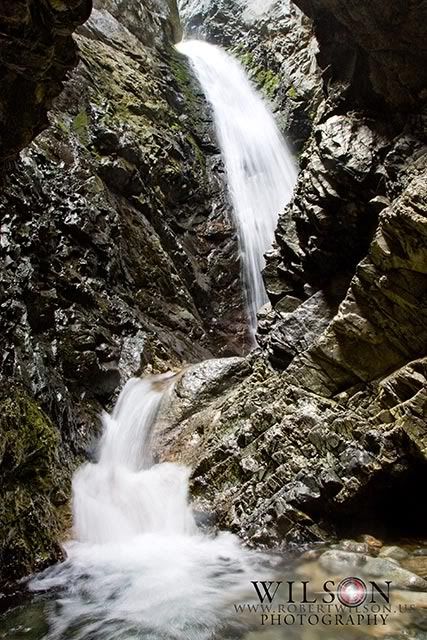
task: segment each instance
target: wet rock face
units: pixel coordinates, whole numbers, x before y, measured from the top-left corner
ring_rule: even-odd
[[[77,51],[75,43],[71,35],[88,17],[92,6],[91,0],[73,0],[65,2],[61,0],[0,0],[0,29],[1,33],[0,54],[0,73],[2,80],[2,90],[0,100],[0,163],[15,158],[21,149],[30,143],[35,136],[48,126],[47,112],[56,96],[60,93],[67,72],[77,64]]]
[[[415,44],[421,34],[415,19],[416,10],[423,16],[423,8],[400,2],[375,2],[369,7],[325,1],[319,4],[302,1],[296,3],[312,18],[320,49],[318,59],[323,71],[325,95],[316,115],[312,136],[300,161],[301,171],[294,199],[280,219],[276,235],[277,246],[268,257],[265,278],[274,312],[263,316],[260,325],[260,342],[267,349],[274,364],[289,371],[302,386],[317,393],[332,395],[359,382],[368,382],[424,355],[427,342],[425,309],[426,271],[420,260],[420,240],[426,237],[425,199],[424,186],[427,158],[424,134],[425,102],[421,89],[425,73],[424,49],[412,45],[407,37],[411,31]],[[294,325],[309,328],[303,343]],[[318,331],[312,331],[313,318]],[[317,303],[321,291],[322,305]]]
[[[68,494],[64,487],[69,480],[70,469],[65,456],[60,453],[60,437],[57,429],[31,396],[21,386],[2,387],[0,398],[0,478],[2,489],[2,498],[0,502],[0,518],[2,525],[0,540],[1,580],[10,580],[22,577],[35,569],[43,569],[62,555],[59,546],[61,531],[60,511],[66,509]]]
[[[113,16],[137,38],[141,38],[141,33],[143,29],[143,38],[145,46],[161,45],[169,45],[180,41],[182,37],[182,28],[176,0],[146,0],[142,2],[138,0],[94,0],[94,7],[101,10],[105,10]]]
[[[313,119],[319,102],[321,81],[315,58],[317,47],[309,19],[291,2],[274,0],[259,2],[255,0],[181,0],[180,9],[187,37],[201,38],[229,49],[240,61],[248,72],[250,78],[274,109],[278,124],[297,154],[301,151],[311,132]]]
[[[201,387],[203,393],[175,402],[168,416],[169,432],[163,434],[162,459],[183,461],[193,467],[193,495],[199,511],[216,513],[218,526],[232,529],[251,545],[276,547],[293,542],[300,543],[329,539],[335,535],[359,535],[367,531],[393,540],[402,536],[423,535],[425,525],[419,513],[418,490],[427,480],[426,437],[423,416],[426,410],[425,387],[427,376],[426,362],[416,362],[368,387],[363,386],[330,399],[306,391],[287,374],[272,373],[257,356],[248,363],[252,371],[224,365],[216,384],[219,394],[207,386]],[[181,384],[185,389],[189,382],[184,374]],[[191,375],[204,374],[197,366]]]
[[[412,134],[401,135],[379,118],[367,118],[365,114],[352,112],[341,116],[331,116],[317,127],[303,162],[294,200],[280,219],[276,236],[278,247],[269,257],[265,274],[267,289],[275,310],[260,323],[260,340],[269,350],[276,365],[284,368],[290,364],[289,348],[284,350],[282,334],[288,342],[293,340],[286,329],[302,319],[308,325],[314,317],[319,327],[322,318],[331,325],[312,337],[312,344],[303,349],[296,344],[293,352],[297,359],[292,367],[302,385],[321,393],[335,393],[360,381],[370,381],[424,354],[427,341],[425,308],[426,270],[421,248],[426,236],[425,200],[426,150],[416,118],[407,120],[406,127],[412,127]],[[317,305],[317,292],[322,291],[323,305]]]
[[[425,303],[427,287],[427,267],[425,257],[425,248],[427,240],[426,198],[427,154],[412,166],[413,178],[399,197],[381,213],[379,226],[369,249],[368,256],[359,263],[349,289],[336,315],[325,332],[311,349],[291,366],[302,385],[324,394],[332,393],[362,381],[367,382],[395,369],[424,354],[427,342],[427,311]]]
[[[359,3],[313,2],[296,2],[313,18],[320,49],[318,60],[324,70],[325,97],[317,113],[312,137],[301,160],[301,172],[293,201],[281,217],[276,235],[277,246],[268,258],[265,279],[274,310],[261,318],[259,338],[275,367],[285,370],[284,381],[319,398],[332,398],[337,415],[323,413],[325,442],[335,442],[336,425],[345,425],[346,453],[342,452],[323,469],[306,463],[292,480],[284,502],[311,516],[317,525],[332,519],[339,529],[352,514],[372,529],[380,519],[392,530],[395,521],[387,515],[387,487],[396,495],[405,495],[426,478],[426,416],[427,398],[425,380],[427,334],[427,274],[425,252],[427,228],[425,192],[427,157],[423,127],[425,102],[416,85],[425,73],[422,48],[413,48],[402,34],[412,28],[416,42],[418,30],[407,2],[373,3],[368,7]],[[414,530],[410,510],[417,511],[416,503],[401,517],[407,532]],[[324,473],[330,477],[333,496],[316,480]],[[297,435],[299,452],[312,435]],[[387,456],[391,454],[397,472],[391,474]],[[406,77],[408,85],[396,87],[396,79]],[[392,33],[389,20],[394,20],[399,33]],[[384,44],[383,51],[377,50],[379,40]],[[299,455],[291,453],[291,460],[300,459]],[[387,58],[389,69],[381,69]],[[406,115],[408,106],[416,113]]]
[[[425,25],[427,18],[427,7],[422,0],[407,3],[400,0],[374,0],[369,4],[351,0],[345,3],[340,0],[294,0],[296,4],[313,20],[316,35],[320,45],[319,62],[322,69],[328,68],[324,75],[326,83],[330,81],[345,86],[349,99],[355,104],[374,99],[393,108],[404,109],[414,109],[427,99],[425,89],[427,78],[427,54],[425,48]]]
[[[49,465],[52,479],[64,465],[68,470],[62,483],[68,496],[71,467],[89,453],[98,429],[97,413],[110,405],[119,386],[137,371],[158,371],[223,353],[236,353],[242,349],[244,329],[236,238],[229,220],[220,155],[213,141],[209,117],[184,59],[176,53],[171,42],[179,35],[175,11],[154,0],[146,3],[99,2],[76,37],[81,60],[50,113],[51,127],[26,149],[4,180],[0,201],[2,231],[1,304],[1,380],[10,389],[19,388],[49,424],[57,440]],[[58,516],[51,485],[36,484],[32,494],[22,477],[22,493],[8,485],[4,502],[8,523],[19,506],[23,514],[34,508],[34,518],[23,519],[20,531],[11,540],[0,537],[0,554],[11,559],[7,577],[41,566],[38,549],[29,543],[31,531],[49,511],[41,555],[52,562],[58,551]],[[6,432],[2,450],[13,448],[12,427]],[[0,473],[9,473],[6,454],[0,463]],[[17,539],[26,541],[19,553],[14,549]],[[35,446],[44,435],[32,430]],[[5,402],[14,400],[7,392]]]
[[[264,277],[273,310],[263,309],[259,318],[258,341],[278,375],[263,366],[244,382],[233,386],[226,399],[214,399],[183,422],[183,445],[170,450],[172,456],[184,455],[194,467],[194,489],[202,508],[218,510],[221,525],[231,527],[253,544],[278,545],[281,541],[321,539],[334,533],[348,533],[350,525],[389,535],[427,534],[417,515],[416,487],[426,482],[426,347],[427,343],[426,192],[425,106],[420,84],[425,80],[424,49],[406,37],[411,30],[417,43],[420,32],[411,11],[424,15],[420,3],[374,3],[300,2],[296,3],[313,19],[320,50],[317,58],[323,71],[324,95],[314,113],[311,135],[300,158],[301,171],[293,200],[279,219],[275,246],[268,257]],[[193,2],[183,3],[194,11],[190,27],[226,45],[233,43],[233,33],[247,28],[247,41],[259,52],[259,42],[242,16],[252,3],[237,3],[233,17],[228,11],[229,3]],[[207,11],[214,26],[199,26]],[[278,40],[271,38],[272,58]],[[399,78],[407,78],[401,87],[396,86]],[[397,503],[405,505],[397,516]]]

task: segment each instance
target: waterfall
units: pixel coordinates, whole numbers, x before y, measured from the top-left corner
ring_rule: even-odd
[[[174,376],[166,375],[144,380],[135,378],[128,381],[121,392],[111,416],[103,414],[104,433],[100,445],[99,461],[95,464],[86,464],[77,471],[73,479],[73,517],[75,535],[79,541],[98,543],[122,541],[147,532],[157,532],[183,534],[194,532],[195,525],[191,510],[187,502],[189,469],[173,464],[153,465],[152,439],[155,422],[162,405],[169,395]]]
[[[192,40],[179,43],[176,48],[189,58],[208,101],[212,107],[218,140],[225,164],[235,223],[238,235],[244,286],[246,294],[249,320],[252,331],[255,335],[258,309],[268,301],[262,278],[262,271],[265,265],[264,254],[271,249],[279,214],[290,201],[296,179],[296,169],[291,155],[280,133],[269,108],[251,85],[242,66],[232,57],[219,47],[200,41]]]
[[[210,640],[215,629],[223,628],[226,615],[228,624],[233,624],[233,602],[253,598],[250,582],[257,573],[266,569],[257,568],[261,557],[240,547],[237,538],[227,533],[210,536],[198,529],[188,499],[190,469],[174,463],[154,463],[154,451],[156,419],[169,398],[177,376],[167,374],[143,380],[135,378],[127,382],[112,413],[102,417],[104,431],[100,443],[97,462],[85,464],[76,471],[73,480],[73,540],[65,545],[67,560],[35,577],[29,585],[34,592],[53,590],[56,597],[55,606],[48,609],[49,630],[44,640],[89,640],[129,640],[139,638],[150,640]]]

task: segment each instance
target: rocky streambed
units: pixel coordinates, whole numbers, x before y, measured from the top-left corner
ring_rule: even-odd
[[[365,640],[376,638],[421,640],[427,625],[427,547],[421,544],[384,545],[382,541],[370,535],[364,535],[358,540],[343,540],[331,546],[327,544],[308,545],[304,548],[294,549],[283,556],[274,553],[263,561],[264,570],[271,581],[255,581],[256,588],[241,591],[230,598],[227,613],[221,608],[221,622],[212,622],[219,612],[208,600],[204,605],[209,616],[208,633],[219,640],[279,640],[283,638],[301,638],[315,640],[342,638]],[[40,640],[46,637],[57,637],[52,621],[55,607],[61,611],[61,592],[32,595],[21,593],[8,601],[15,604],[2,617],[0,623],[0,638]],[[199,638],[208,637],[198,624],[191,622],[191,611],[199,606],[198,601],[188,604],[186,637]],[[99,625],[99,618],[93,613],[93,638],[112,638],[108,629]],[[82,619],[80,624],[64,630],[67,638],[78,638],[89,621]],[[135,625],[133,631],[140,639],[153,637],[149,629]],[[164,633],[163,638],[177,638],[169,628]],[[348,581],[357,581],[358,590]],[[129,628],[123,627],[125,635],[130,633]],[[120,634],[120,624],[114,632]]]

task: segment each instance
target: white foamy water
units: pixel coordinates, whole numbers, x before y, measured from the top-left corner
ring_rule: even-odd
[[[255,333],[258,310],[268,301],[262,277],[262,271],[265,265],[264,254],[271,248],[279,214],[291,199],[297,175],[293,159],[276,125],[271,111],[251,84],[242,66],[232,57],[220,48],[202,41],[190,40],[176,45],[179,51],[189,57],[202,88],[213,111],[218,141],[224,160],[240,247],[243,279],[247,298],[248,312],[251,328]]]
[[[98,464],[86,464],[76,472],[73,481],[73,503],[74,531],[78,540],[91,543],[119,542],[140,534],[156,532],[182,534],[193,533],[195,526],[191,510],[188,504],[188,486],[189,468],[173,464],[153,465],[152,452],[152,442],[153,428],[162,404],[167,399],[173,377],[161,376],[150,380],[132,379],[127,382],[121,393],[111,416],[103,415],[104,433],[101,443]]]
[[[234,621],[233,603],[253,597],[250,582],[260,572],[255,568],[262,558],[242,549],[235,537],[226,533],[211,537],[198,530],[188,498],[189,468],[173,463],[153,464],[153,434],[157,416],[168,399],[174,380],[173,376],[158,376],[147,380],[132,379],[125,386],[111,415],[103,415],[104,433],[100,443],[98,462],[85,464],[76,472],[73,481],[73,497],[74,539],[66,545],[67,560],[33,579],[29,586],[34,591],[55,590],[56,598],[49,611],[49,632],[44,636],[46,640],[130,640],[208,640]]]

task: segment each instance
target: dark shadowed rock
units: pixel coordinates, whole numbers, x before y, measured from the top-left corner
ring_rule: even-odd
[[[92,6],[91,0],[14,0],[0,0],[0,73],[2,80],[2,88],[0,100],[0,165],[5,161],[15,159],[20,150],[31,142],[35,136],[48,126],[47,111],[51,108],[53,100],[61,91],[67,72],[77,64],[77,48],[71,36],[77,26],[83,23],[89,16]]]
[[[380,100],[393,108],[414,109],[426,100],[427,66],[427,53],[425,47],[425,26],[427,19],[427,7],[424,1],[404,2],[400,0],[373,0],[369,3],[350,0],[343,2],[339,0],[293,0],[313,21],[316,35],[320,45],[319,60],[321,68],[325,70],[325,82],[337,82],[344,88],[351,102],[356,103]]]

